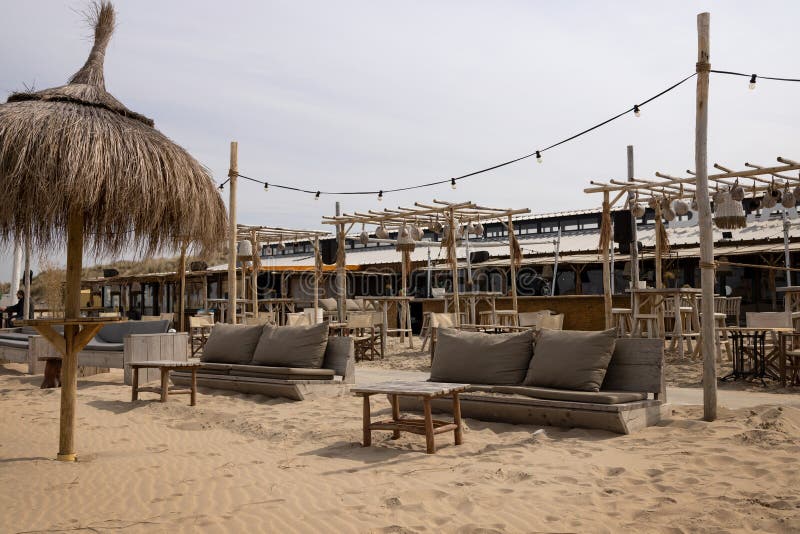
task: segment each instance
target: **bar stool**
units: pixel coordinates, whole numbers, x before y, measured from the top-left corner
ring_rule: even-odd
[[[629,337],[633,332],[633,313],[631,308],[612,308],[611,312],[612,314],[612,325],[616,328],[617,337]]]

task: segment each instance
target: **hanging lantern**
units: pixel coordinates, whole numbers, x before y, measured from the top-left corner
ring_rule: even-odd
[[[672,210],[671,204],[668,198],[664,196],[662,203],[662,216],[665,221],[669,222],[673,221],[676,217],[676,213]]]
[[[367,231],[363,230],[362,231],[359,235],[359,243],[366,246],[369,242],[369,235]]]
[[[761,201],[761,207],[769,209],[775,207],[777,203],[777,197],[773,194],[774,192],[771,187],[765,192],[765,193]]]
[[[694,197],[693,195],[690,206],[692,211],[698,211],[699,209],[698,203],[695,195]]]
[[[644,205],[640,203],[634,203],[631,209],[631,212],[634,217],[638,219],[639,218],[643,217],[645,214],[646,210]]]
[[[787,181],[782,195],[782,199],[781,203],[784,208],[789,209],[794,208],[796,204],[796,199],[793,193],[789,190],[789,186]]]
[[[411,252],[415,250],[415,244],[410,232],[404,223],[399,232],[396,244],[396,251],[405,252]]]
[[[794,196],[797,201],[800,201],[800,185],[799,185],[794,188],[793,193]]]
[[[246,257],[251,258],[253,253],[252,248],[252,243],[248,240],[242,240],[237,242],[237,257]]]
[[[409,233],[411,237],[414,241],[418,241],[422,240],[423,234],[422,230],[417,226],[415,225],[410,225],[409,228]]]
[[[280,251],[284,251],[286,248],[286,246],[283,241],[283,238],[281,237],[277,245],[277,250]]]
[[[658,205],[658,201],[655,197],[651,197],[648,201],[648,207],[649,207],[654,210],[655,210]]]
[[[672,209],[677,216],[683,216],[689,213],[689,205],[684,201],[680,199],[677,199],[672,202]]]
[[[443,233],[443,225],[437,220],[431,225],[431,229],[434,233],[441,234]]]
[[[474,223],[473,226],[473,234],[477,236],[478,237],[482,237],[484,234],[484,228],[482,224],[479,220],[478,222]]]
[[[386,229],[382,222],[376,229],[375,234],[376,237],[380,239],[388,239],[389,237],[388,231]]]
[[[746,218],[742,203],[733,200],[729,192],[717,192],[714,197],[714,222],[717,227],[724,230],[744,228],[746,225]]]
[[[730,193],[732,200],[739,202],[743,201],[745,197],[745,193],[743,188],[739,185],[739,181],[737,179],[735,183],[731,188]]]

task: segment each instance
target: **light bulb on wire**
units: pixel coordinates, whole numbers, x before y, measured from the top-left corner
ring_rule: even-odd
[[[455,178],[451,178],[451,188],[454,190],[456,190],[457,187]]]
[[[634,105],[633,108],[634,114],[636,117],[640,117],[641,114],[640,109],[638,105]]]
[[[315,200],[319,200],[321,192],[319,191],[317,191],[314,198]]]
[[[220,184],[218,188],[221,191],[225,190],[224,189],[224,184],[225,186],[224,182]]]
[[[538,163],[542,163],[542,157],[539,150],[538,152],[538,150],[535,152],[536,160]]]
[[[383,191],[381,190],[378,195],[378,200],[379,202],[383,200]]]
[[[265,192],[268,191],[269,187],[269,184],[265,182],[264,185],[264,190]]]
[[[749,86],[748,86],[750,90],[754,90],[756,87],[756,82],[757,76],[756,74],[752,74],[749,82]]]

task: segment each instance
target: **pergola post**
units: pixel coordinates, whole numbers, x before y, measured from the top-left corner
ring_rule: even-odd
[[[512,302],[512,307],[515,312],[518,312],[517,281],[517,277],[514,246],[512,241],[515,237],[514,232],[513,218],[510,214],[507,219],[507,229],[509,234],[510,260],[510,278]]]
[[[314,252],[314,295],[313,299],[314,309],[314,323],[315,325],[318,319],[319,301],[319,288],[321,273],[321,268],[319,254],[320,254],[319,245],[319,236],[314,236],[313,244]]]
[[[603,290],[605,329],[611,328],[612,322],[612,298],[610,284],[610,269],[609,246],[613,246],[613,242],[603,245],[601,252],[602,256]],[[610,200],[608,191],[603,191],[602,216],[604,222],[610,219]]]
[[[697,62],[695,159],[697,200],[699,211],[699,234],[701,254],[700,262],[702,295],[701,324],[701,337],[703,361],[704,420],[709,421],[715,420],[717,415],[717,383],[715,357],[714,291],[715,274],[714,267],[712,221],[708,187],[707,139],[710,56],[710,14],[706,12],[698,15],[697,20],[698,42],[698,58]]]
[[[631,284],[632,289],[638,288],[639,274],[638,239],[638,229],[636,217],[631,212],[631,227],[630,262],[631,268],[630,272]],[[627,176],[628,182],[634,182],[634,147],[631,145],[627,145]],[[631,208],[630,201],[636,196],[630,191],[628,196],[629,204],[629,209]],[[633,293],[631,293],[631,299],[633,299]]]
[[[260,268],[260,261],[259,263],[260,252],[258,249],[257,232],[251,229],[250,238],[252,250],[252,262],[251,285],[251,295],[253,311],[253,318],[259,318],[258,289],[258,276]]]
[[[450,208],[448,216],[449,220],[449,227],[450,237],[448,247],[450,249],[448,255],[452,258],[451,269],[453,285],[453,290],[455,321],[457,327],[461,326],[459,289],[458,282],[458,273],[457,254],[456,239],[457,233],[454,209]]]
[[[238,142],[232,141],[230,145],[229,194],[229,237],[228,272],[228,323],[236,325],[237,278],[236,271],[237,241],[236,204],[236,198],[238,171]]]

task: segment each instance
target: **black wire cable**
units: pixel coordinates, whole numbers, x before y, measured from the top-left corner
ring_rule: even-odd
[[[717,70],[712,69],[709,72],[713,73],[731,75],[745,77],[751,77],[755,76],[759,79],[779,81],[796,82],[800,82],[800,79],[794,78],[775,77],[758,75],[756,74],[749,74],[738,72],[733,71]]]
[[[303,193],[312,194],[318,199],[320,194],[329,195],[374,195],[379,194],[381,199],[384,193],[400,192],[430,187],[450,183],[454,185],[456,181],[461,180],[498,169],[535,156],[539,159],[542,153],[585,135],[632,112],[638,112],[639,108],[653,101],[671,91],[696,76],[696,71],[653,96],[601,122],[546,147],[507,161],[458,176],[410,186],[370,191],[324,191],[307,189],[274,183],[250,177],[237,173],[240,178],[271,187]],[[713,73],[765,79],[779,81],[800,82],[800,79],[764,76],[760,76],[732,71],[716,70],[709,70]],[[219,185],[219,189],[223,189],[230,180],[230,177]]]

